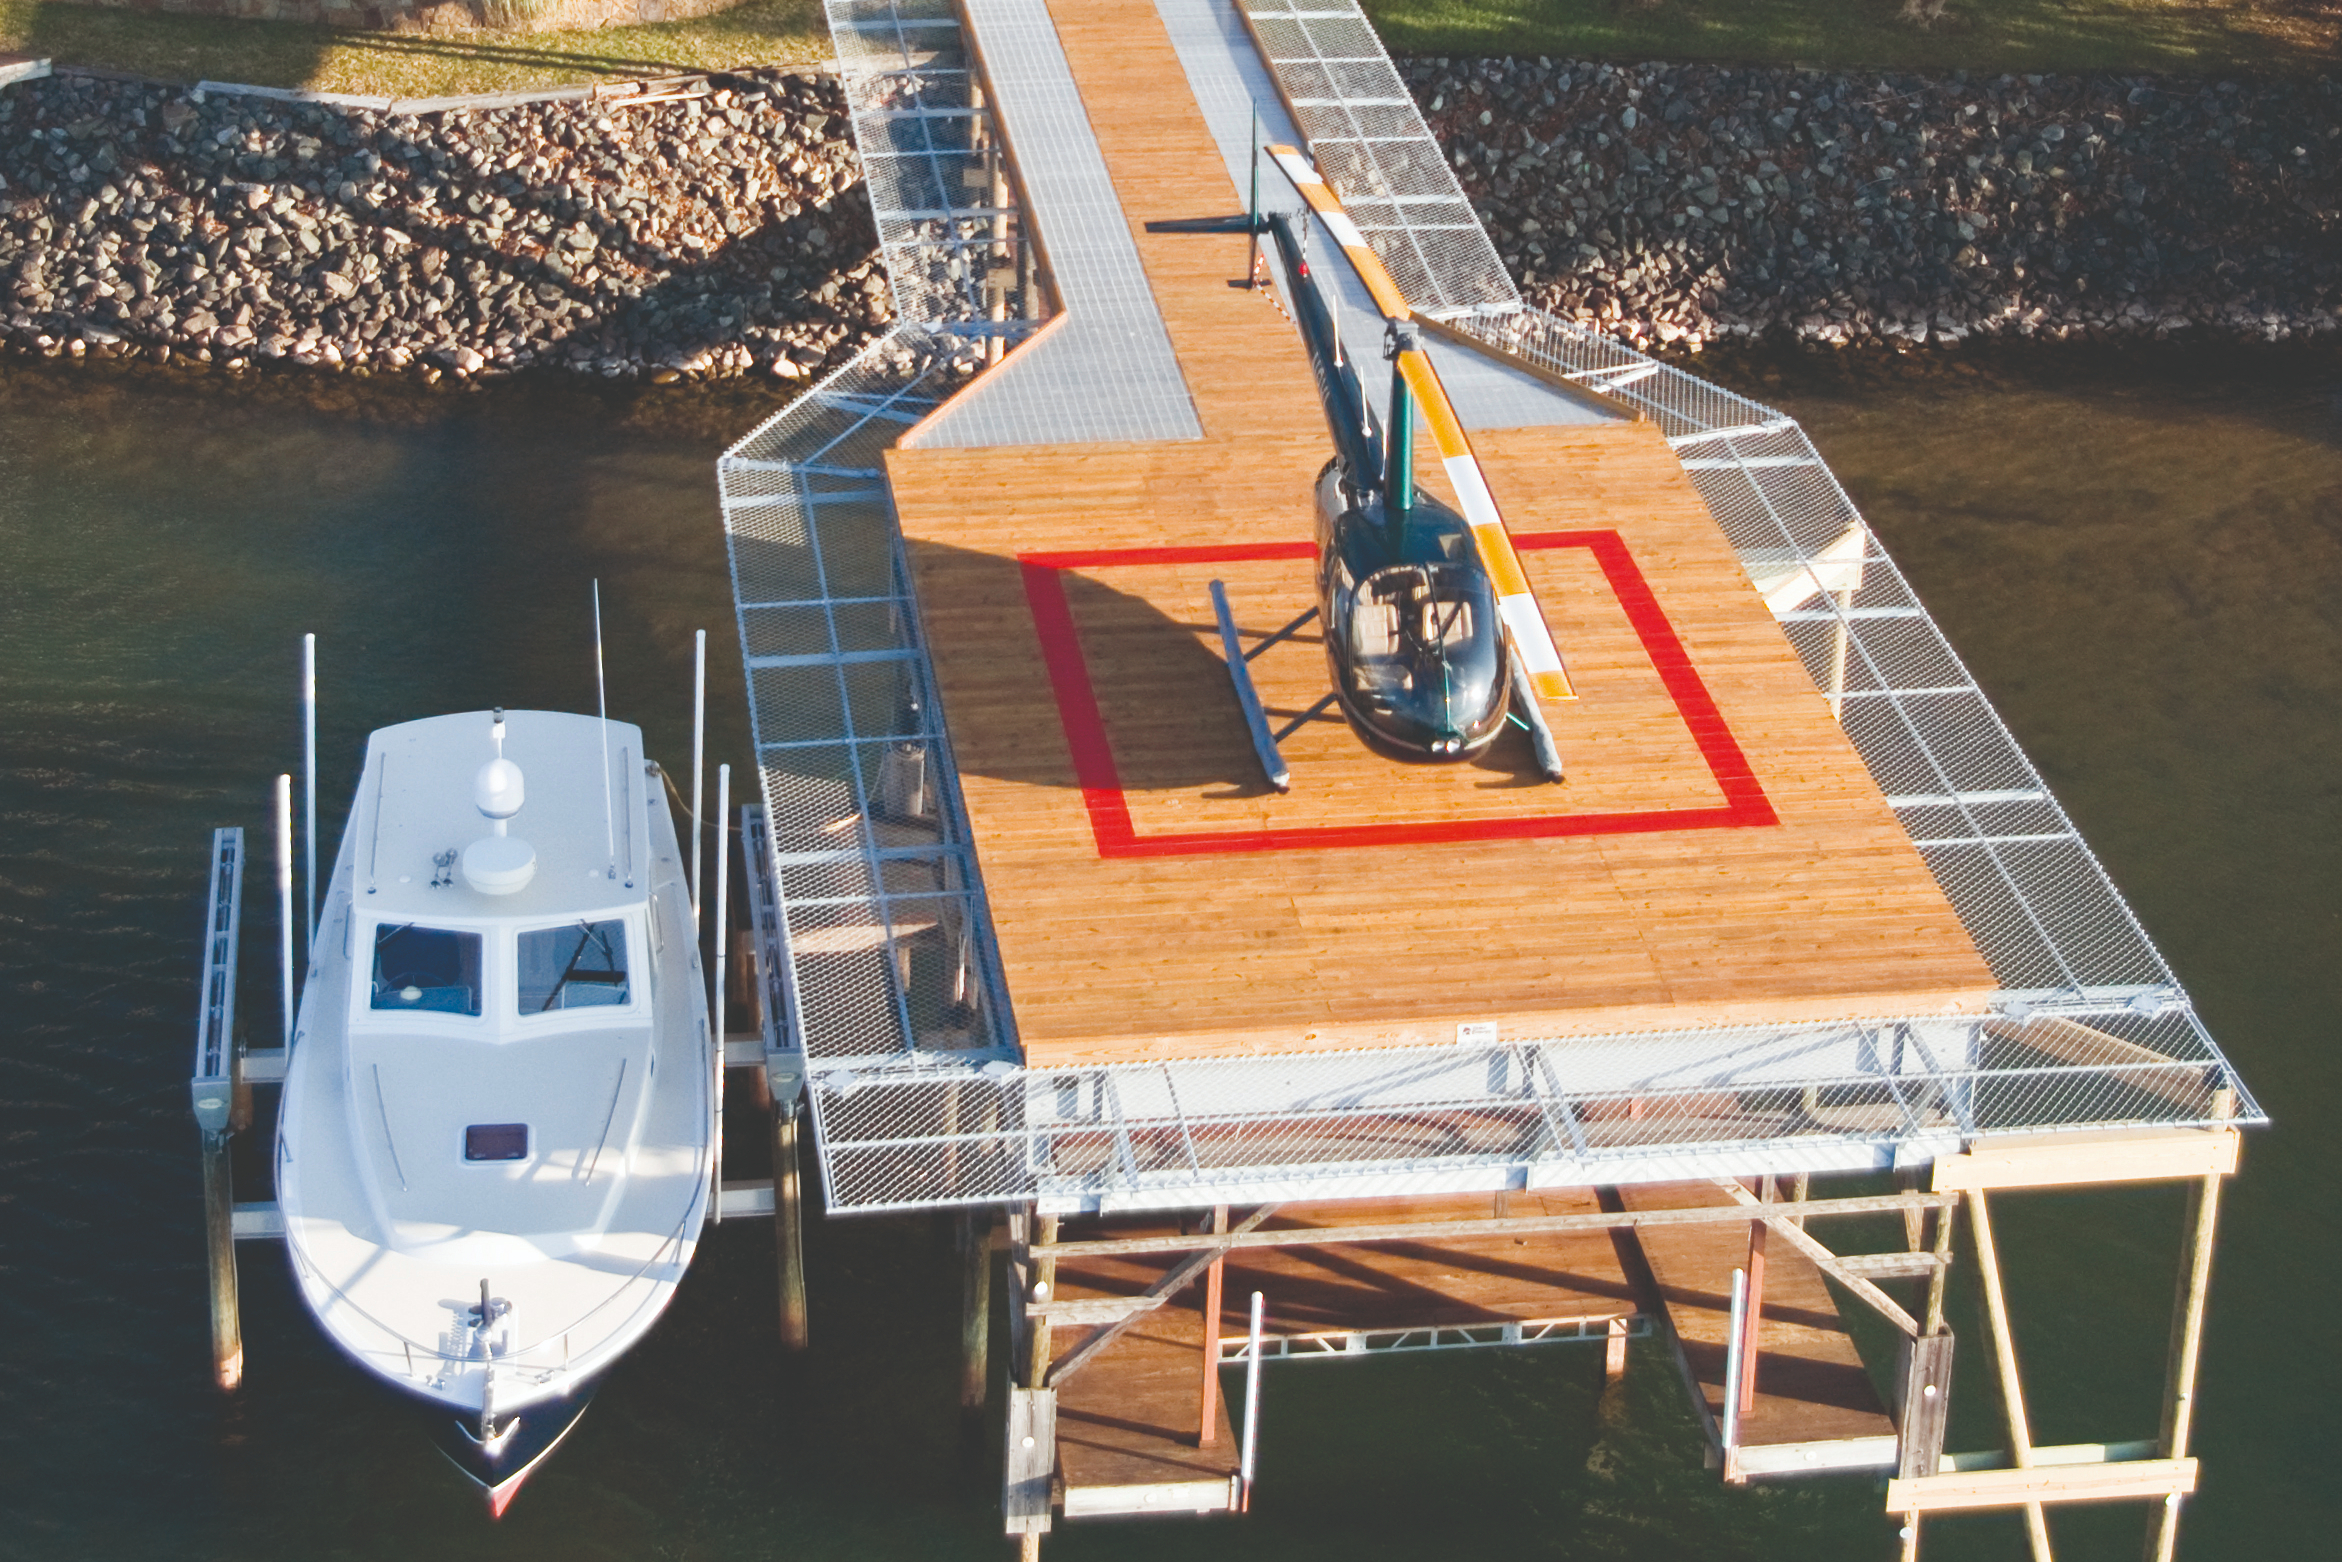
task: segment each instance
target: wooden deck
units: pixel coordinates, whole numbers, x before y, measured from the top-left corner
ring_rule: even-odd
[[[1896,1429],[1847,1331],[1828,1285],[1816,1265],[1783,1242],[1767,1242],[1757,1346],[1755,1407],[1739,1423],[1740,1448],[1767,1474],[1806,1468],[1884,1467],[1893,1463]],[[1721,1423],[1734,1270],[1748,1265],[1749,1229],[1745,1225],[1721,1224],[1641,1229],[1636,1236],[1712,1426]],[[1635,1211],[1726,1204],[1728,1195],[1710,1184],[1668,1184],[1621,1189],[1624,1206]]]
[[[1301,1351],[1341,1350],[1340,1336],[1363,1331],[1562,1321],[1597,1324],[1634,1315],[1638,1306],[1611,1237],[1598,1234],[1273,1248],[1242,1251],[1226,1260],[1218,1337],[1230,1345],[1246,1337],[1251,1293],[1265,1294],[1265,1336],[1294,1342]],[[1085,1505],[1081,1492],[1225,1479],[1236,1471],[1239,1448],[1224,1396],[1219,1403],[1213,1440],[1200,1443],[1205,1287],[1199,1280],[1129,1330],[1065,1385],[1058,1403],[1059,1465],[1072,1517]],[[1485,1197],[1288,1206],[1263,1227],[1282,1230],[1486,1216],[1494,1203]],[[1060,1264],[1055,1294],[1064,1301],[1141,1295],[1178,1261],[1175,1256],[1094,1259]],[[1511,1195],[1515,1214],[1592,1212],[1591,1194]],[[1109,1229],[1117,1237],[1169,1234],[1173,1225],[1118,1219]],[[1087,1330],[1067,1327],[1053,1334],[1054,1355],[1061,1359],[1081,1344]],[[1071,1222],[1061,1235],[1068,1241],[1107,1234],[1108,1227]],[[1608,1334],[1596,1329],[1594,1342],[1577,1347],[1599,1353]]]
[[[1382,1331],[1560,1323],[1585,1330],[1584,1348],[1624,1371],[1623,1330],[1636,1315],[1667,1314],[1714,1418],[1719,1418],[1732,1269],[1746,1261],[1748,1228],[1736,1223],[1652,1229],[1635,1234],[1557,1233],[1343,1244],[1341,1227],[1476,1219],[1498,1212],[1492,1196],[1286,1205],[1261,1229],[1326,1231],[1323,1245],[1240,1249],[1225,1261],[1218,1336],[1229,1348],[1246,1336],[1251,1293],[1263,1293],[1266,1339],[1288,1341],[1290,1356],[1351,1355],[1371,1342],[1348,1337]],[[1226,1481],[1236,1468],[1239,1444],[1223,1397],[1211,1441],[1199,1441],[1206,1289],[1200,1279],[1136,1324],[1065,1383],[1058,1403],[1059,1464],[1069,1512],[1132,1510],[1110,1492]],[[1741,1422],[1742,1453],[1761,1470],[1891,1464],[1894,1432],[1818,1271],[1784,1244],[1769,1247],[1756,1411]],[[1054,1294],[1062,1302],[1142,1295],[1184,1255],[1091,1258],[1060,1262]],[[1503,1211],[1513,1217],[1587,1215],[1599,1207],[1591,1189],[1508,1195]],[[1709,1184],[1682,1184],[1627,1190],[1628,1208],[1651,1209],[1722,1203],[1725,1195]],[[1065,1241],[1171,1234],[1170,1223],[1070,1221],[1060,1234]],[[1089,1330],[1063,1326],[1052,1334],[1053,1356],[1060,1361],[1080,1347]],[[1634,1258],[1637,1243],[1656,1284],[1654,1295]]]
[[[1551,711],[1571,778],[1545,784],[1516,733],[1475,764],[1414,766],[1375,756],[1332,716],[1287,740],[1294,790],[1280,797],[1260,781],[1215,643],[1207,583],[1224,579],[1246,634],[1264,639],[1311,605],[1311,483],[1331,449],[1298,336],[1266,295],[1230,285],[1247,265],[1241,237],[1147,234],[1147,220],[1226,213],[1240,205],[1157,19],[1145,0],[1086,0],[1056,7],[1058,25],[1205,431],[1203,442],[1012,449],[921,449],[915,432],[887,460],[1019,1030],[1033,1065],[1451,1042],[1460,1023],[1494,1021],[1515,1037],[1982,1008],[1992,979],[1666,445],[1649,427],[1529,428],[1475,436],[1491,484],[1515,531],[1583,697]],[[1270,710],[1296,716],[1326,692],[1323,648],[1304,630],[1252,664]]]

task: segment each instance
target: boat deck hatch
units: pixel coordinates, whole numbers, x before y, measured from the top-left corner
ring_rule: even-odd
[[[518,1161],[527,1159],[529,1132],[527,1124],[482,1124],[466,1126],[465,1134],[465,1159],[470,1162]]]

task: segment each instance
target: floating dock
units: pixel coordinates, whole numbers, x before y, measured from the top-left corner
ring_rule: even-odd
[[[2175,1545],[2217,1195],[2257,1110],[2106,875],[1792,420],[1524,306],[1378,40],[1346,0],[830,0],[829,13],[902,325],[727,454],[719,467],[766,809],[752,856],[759,970],[789,1085],[803,1077],[830,1214],[961,1211],[968,1405],[1005,1411],[1004,1525],[1031,1553],[1054,1524],[1113,1514],[1243,1511],[1257,1482],[1252,1395],[1294,1358],[1580,1343],[1622,1372],[1629,1338],[1664,1343],[1726,1481],[1883,1470],[1912,1556],[1924,1513],[2014,1506],[2046,1558],[2049,1504],[2155,1498],[2159,1554]],[[1379,758],[1322,706],[1328,675],[1313,623],[1312,485],[1331,447],[1277,264],[1242,236],[1161,230],[1281,201],[1259,148],[1303,146],[1408,297],[1565,653],[1579,698],[1548,708],[1569,778],[1546,782],[1522,739],[1445,768]],[[2158,1178],[2195,1182],[2163,1428],[2151,1443],[2034,1448],[2003,1300],[1988,1201],[1999,1190]],[[1954,1355],[1942,1294],[1955,1259],[1979,1265],[1992,1338],[1969,1349],[2007,1406],[2007,1448],[1965,1455],[1942,1446]],[[1227,676],[1209,593],[1219,580],[1293,775],[1289,793],[1265,785]],[[1379,362],[1382,322],[1347,277],[1338,327],[1355,362]],[[994,1256],[1005,1251],[1013,1353],[999,1374],[983,1356]],[[1892,1372],[1866,1368],[1840,1307],[1871,1311],[1899,1342]],[[1836,1233],[1899,1216],[1900,1246],[1856,1253]]]

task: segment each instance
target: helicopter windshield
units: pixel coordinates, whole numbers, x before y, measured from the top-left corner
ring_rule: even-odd
[[[1349,655],[1341,659],[1349,696],[1362,710],[1393,715],[1430,732],[1463,732],[1480,723],[1499,673],[1501,650],[1490,586],[1482,573],[1453,563],[1392,565],[1366,576],[1350,593],[1347,633]]]

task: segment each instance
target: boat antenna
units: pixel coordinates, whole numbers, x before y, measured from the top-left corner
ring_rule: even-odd
[[[598,577],[592,584],[595,659],[598,713],[600,723],[605,806],[606,840],[609,862],[607,878],[616,879],[614,813],[611,789],[606,689],[602,626]]]

